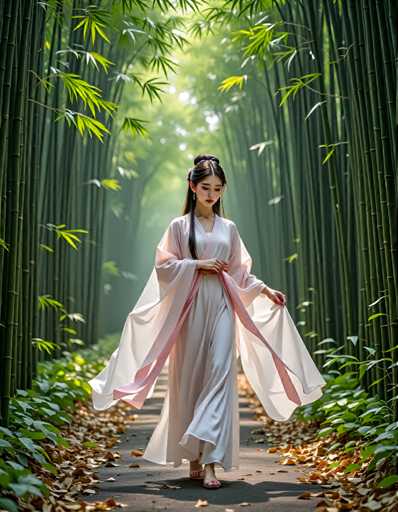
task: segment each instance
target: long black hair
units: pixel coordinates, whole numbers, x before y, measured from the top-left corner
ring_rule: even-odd
[[[218,158],[210,154],[203,154],[195,157],[194,162],[194,167],[190,169],[187,175],[188,186],[185,203],[183,210],[183,215],[190,213],[189,246],[190,251],[193,259],[197,259],[195,232],[195,217],[194,212],[196,204],[193,193],[189,184],[189,181],[196,185],[205,178],[212,175],[219,177],[223,187],[226,182],[225,174],[221,166]],[[212,206],[213,212],[220,216],[224,216],[224,211],[220,196],[216,203]]]

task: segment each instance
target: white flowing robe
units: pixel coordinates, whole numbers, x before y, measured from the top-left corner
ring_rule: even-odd
[[[265,284],[251,273],[252,260],[233,221],[216,215],[213,230],[207,233],[199,222],[195,221],[195,232],[199,259],[218,258],[229,262],[229,269],[210,278],[218,279],[229,306],[239,320],[234,331],[234,349],[240,357],[244,373],[268,415],[276,421],[287,421],[299,405],[311,403],[322,396],[322,388],[326,383],[310,355],[286,307],[276,304],[261,292]],[[91,381],[93,407],[97,410],[107,409],[121,399],[137,408],[141,408],[146,398],[152,395],[157,379],[184,327],[184,323],[195,301],[203,279],[210,277],[197,270],[198,260],[192,259],[188,245],[190,215],[186,214],[172,220],[156,248],[155,266],[137,302],[125,321],[119,344],[102,371]],[[166,453],[157,459],[166,461]],[[190,440],[185,436],[185,442],[189,444]]]

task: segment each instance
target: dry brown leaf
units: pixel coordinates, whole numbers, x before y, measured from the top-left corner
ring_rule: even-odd
[[[306,491],[302,493],[298,496],[298,499],[310,499],[311,497],[311,492],[307,491]]]
[[[208,501],[206,500],[198,499],[195,505],[195,508],[206,507],[208,506]]]
[[[143,456],[143,451],[139,449],[134,449],[130,451],[130,453],[132,456],[139,457]]]

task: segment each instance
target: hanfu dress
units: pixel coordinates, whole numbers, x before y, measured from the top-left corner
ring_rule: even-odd
[[[287,421],[297,407],[317,400],[322,394],[322,388],[326,383],[311,357],[286,307],[276,304],[261,292],[265,284],[251,273],[252,260],[233,221],[216,215],[212,230],[207,232],[195,216],[195,234],[198,259],[217,258],[228,262],[228,272],[204,273],[197,270],[198,260],[192,259],[188,244],[190,221],[190,213],[172,220],[157,246],[154,269],[140,297],[125,322],[119,345],[102,371],[91,381],[93,406],[98,410],[106,409],[121,399],[140,409],[146,398],[151,396],[162,368],[168,361],[168,388],[158,423],[143,454],[143,458],[161,464],[173,463],[177,467],[185,459],[218,464],[227,472],[239,466],[239,419],[237,377],[237,356],[241,357],[242,369],[268,415],[278,421]]]

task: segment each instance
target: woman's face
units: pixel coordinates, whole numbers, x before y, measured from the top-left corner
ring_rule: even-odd
[[[212,207],[218,200],[222,194],[224,188],[221,180],[218,176],[210,175],[205,178],[201,181],[195,185],[191,181],[190,184],[192,191],[196,192],[196,199],[200,204],[206,208]]]

